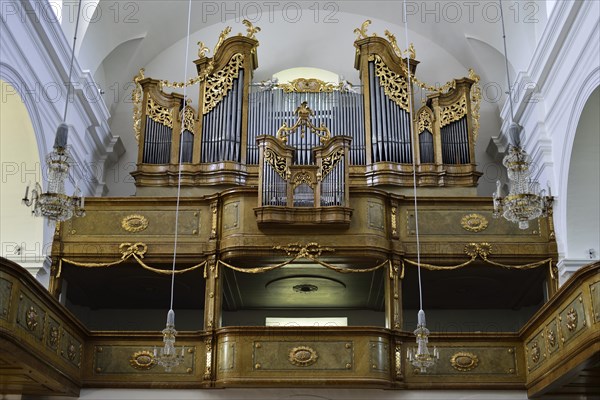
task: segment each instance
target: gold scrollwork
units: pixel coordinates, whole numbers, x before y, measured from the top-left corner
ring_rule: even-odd
[[[239,75],[239,70],[243,67],[244,57],[243,53],[235,53],[226,66],[222,69],[207,77],[203,105],[204,103],[203,114],[206,114],[218,105],[222,99],[226,96],[233,86],[235,80]]]
[[[416,52],[413,43],[410,43],[409,48],[404,51],[400,50],[399,46],[397,44],[396,36],[386,29],[384,33],[386,37],[390,43],[396,55],[400,58],[406,58],[407,56],[411,59],[416,59]]]
[[[319,128],[312,124],[310,117],[315,114],[308,106],[307,102],[305,101],[300,104],[295,111],[295,114],[299,117],[292,127],[288,127],[287,123],[283,123],[276,133],[276,137],[284,143],[287,143],[287,136],[300,129],[301,137],[303,139],[307,129],[309,129],[319,137],[321,142],[325,143],[330,140],[331,134],[328,128],[323,123]]]
[[[121,220],[121,227],[126,231],[131,233],[135,233],[143,231],[149,226],[148,220],[145,216],[137,214],[133,214],[125,217]]]
[[[255,34],[261,31],[261,27],[255,27],[249,20],[245,19],[241,22],[247,27],[247,34],[246,36],[251,39],[256,39]]]
[[[373,59],[375,63],[375,67],[376,76],[378,77],[386,95],[400,107],[410,113],[408,94],[408,87],[406,78],[403,76],[394,72],[387,67],[379,55],[375,55]]]
[[[479,362],[477,355],[467,352],[458,352],[453,355],[450,360],[451,364],[453,368],[459,371],[464,372],[470,371],[474,369],[478,366]]]
[[[367,33],[368,27],[372,22],[371,20],[367,19],[361,24],[360,28],[355,28],[353,32],[357,35],[357,36],[356,40],[368,38],[368,35]],[[377,34],[373,34],[374,37]]]
[[[147,106],[147,116],[156,122],[171,128],[173,127],[173,118],[171,113],[169,109],[158,104],[149,96]]]
[[[194,132],[195,118],[195,114],[194,110],[191,106],[187,105],[182,113],[182,121],[183,129],[193,133]]]
[[[325,178],[343,158],[344,154],[344,149],[339,149],[322,158],[321,176],[321,180]]]
[[[140,80],[144,79],[144,68],[140,68],[138,74],[134,76],[133,80],[134,86],[131,97],[133,105],[133,127],[136,140],[139,142],[139,138],[141,134],[141,125],[142,107],[141,105],[143,97],[143,90],[140,84]]]
[[[38,326],[39,320],[39,315],[37,310],[32,306],[30,306],[26,313],[25,318],[26,316],[26,321],[25,319],[27,329],[32,332],[36,330]]]
[[[309,366],[317,362],[318,358],[318,355],[316,351],[310,347],[306,346],[299,346],[291,349],[289,353],[289,362],[295,366],[304,367]]]
[[[444,107],[440,107],[440,127],[443,127],[461,119],[467,114],[467,102],[466,95],[463,94],[460,99],[456,102],[448,106]]]
[[[290,173],[287,164],[285,157],[280,156],[271,149],[266,147],[264,154],[264,161],[270,164],[275,171],[283,180],[287,181]]]
[[[327,82],[314,78],[298,78],[291,81],[292,82],[278,84],[277,87],[282,89],[286,93],[298,92],[299,93],[319,93],[323,92],[327,93],[331,93],[340,86],[329,82]]]
[[[540,360],[541,356],[541,349],[540,349],[537,341],[535,341],[532,346],[531,351],[531,358],[533,362],[533,363],[537,363]]]
[[[486,218],[480,214],[474,214],[469,214],[464,216],[461,220],[461,224],[462,228],[468,231],[473,232],[480,232],[486,229],[488,225],[488,222]]]
[[[418,118],[418,128],[417,133],[419,134],[426,130],[433,134],[433,126],[431,114],[424,109],[419,113]]]
[[[482,93],[480,85],[480,77],[473,69],[469,69],[469,78],[473,80],[474,82],[471,88],[470,95],[472,109],[473,129],[473,138],[475,142],[477,140],[480,126],[480,109],[482,97]]]
[[[575,330],[577,326],[578,322],[578,314],[576,310],[572,307],[571,307],[567,313],[566,316],[567,323],[566,324],[567,329],[571,332]]]
[[[139,351],[132,354],[129,360],[129,363],[132,368],[139,370],[149,370],[153,368],[156,364],[156,360],[152,352],[145,350],[143,351]]]
[[[198,57],[201,58],[206,57],[206,54],[210,51],[208,47],[205,46],[204,42],[200,41],[197,42],[198,48]]]
[[[227,37],[230,33],[232,28],[229,26],[227,26],[220,34],[217,42],[214,48],[213,53],[215,55],[222,44]]]
[[[305,184],[311,187],[315,186],[315,182],[313,182],[313,178],[311,174],[306,171],[302,170],[298,172],[292,177],[291,182],[294,188],[295,188],[300,185]]]

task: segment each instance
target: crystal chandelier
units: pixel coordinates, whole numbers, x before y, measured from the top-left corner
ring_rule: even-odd
[[[181,351],[178,355],[175,346],[177,332],[174,327],[175,316],[174,311],[170,309],[167,316],[167,321],[165,329],[162,330],[164,346],[159,350],[155,347],[153,352],[156,363],[164,368],[166,372],[170,372],[172,368],[178,366],[184,359],[185,348],[181,347]]]
[[[54,146],[53,151],[48,154],[46,158],[46,162],[48,177],[47,192],[43,192],[41,185],[36,182],[31,194],[31,198],[29,198],[29,192],[30,188],[28,184],[22,203],[29,207],[33,206],[32,213],[36,216],[43,216],[54,222],[67,220],[75,216],[80,217],[85,215],[84,204],[84,199],[77,188],[72,197],[65,194],[65,180],[68,176],[72,159],[66,146],[68,127],[66,124],[61,124],[58,129]]]
[[[62,122],[57,129],[53,150],[46,157],[46,166],[48,173],[47,191],[43,192],[42,186],[37,181],[29,199],[29,185],[27,186],[24,198],[22,200],[23,204],[29,207],[33,206],[32,215],[46,217],[49,222],[58,222],[67,220],[75,216],[80,217],[85,215],[84,204],[84,198],[80,196],[80,192],[77,187],[73,196],[68,196],[65,192],[65,180],[69,175],[69,170],[73,160],[68,151],[67,142],[69,128],[66,121],[71,88],[71,83],[74,61],[76,38],[81,12],[81,0],[79,0],[79,4],[72,49],[69,76],[67,83],[67,92]]]
[[[426,372],[428,368],[432,367],[439,359],[439,353],[436,347],[433,348],[433,352],[431,354],[427,345],[428,341],[429,331],[426,326],[425,313],[421,308],[418,313],[418,321],[417,328],[414,332],[416,339],[417,346],[409,348],[407,351],[407,357],[409,362],[422,373]]]
[[[551,208],[552,200],[549,192],[547,197],[544,189],[540,190],[539,183],[531,178],[531,158],[520,144],[522,127],[514,122],[514,115],[512,95],[512,89],[508,64],[505,27],[501,1],[500,8],[503,36],[504,50],[508,88],[508,99],[510,107],[511,123],[509,130],[509,137],[513,143],[509,147],[508,153],[503,160],[503,164],[506,168],[509,181],[509,194],[505,197],[501,196],[501,182],[497,180],[497,188],[493,196],[493,204],[494,208],[493,217],[497,218],[501,215],[507,220],[518,224],[520,229],[528,229],[529,221],[543,216],[547,216]]]

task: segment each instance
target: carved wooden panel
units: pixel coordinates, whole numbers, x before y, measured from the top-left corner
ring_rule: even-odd
[[[179,365],[172,368],[171,372],[166,372],[164,368],[157,365],[156,361],[153,354],[153,347],[141,345],[103,345],[94,347],[94,360],[93,367],[95,375],[115,374],[118,375],[145,375],[149,374],[153,375],[162,374],[193,374],[195,369],[195,347],[186,347],[184,361]],[[176,350],[181,351],[181,349],[178,345]]]
[[[390,362],[389,343],[385,341],[369,341],[369,353],[370,357],[369,360],[371,370],[375,371],[384,372],[389,371],[390,367]]]
[[[81,364],[83,347],[81,341],[76,338],[70,333],[64,330],[62,332],[60,343],[60,355],[66,360],[75,366],[80,368]]]
[[[221,371],[225,371],[234,369],[236,367],[235,362],[235,343],[233,342],[226,341],[219,343],[218,349],[218,369]]]
[[[254,371],[281,370],[352,370],[354,362],[353,357],[354,355],[352,342],[340,341],[283,341],[254,342],[253,357]]]
[[[44,334],[44,327],[46,315],[46,311],[38,304],[33,300],[23,293],[21,293],[19,297],[19,305],[17,317],[17,325],[21,327],[26,332],[41,342]]]
[[[591,299],[593,320],[595,324],[600,322],[600,281],[592,284],[590,286]]]
[[[238,228],[239,224],[239,201],[235,201],[237,202],[232,202],[224,205],[223,210],[223,230],[229,230],[233,229]]]
[[[526,357],[527,369],[530,373],[536,369],[546,361],[547,357],[546,348],[546,344],[543,330],[533,337],[526,345]]]
[[[585,312],[583,300],[583,294],[580,292],[575,299],[559,312],[559,317],[561,334],[563,343],[568,343],[573,338],[577,336],[583,329],[587,328],[587,324],[585,316]]]
[[[48,316],[46,328],[46,337],[45,342],[47,348],[54,352],[58,351],[61,340],[61,330],[60,323],[53,318]]]
[[[367,204],[368,210],[367,216],[368,222],[368,227],[371,229],[383,231],[384,229],[384,208],[382,204],[374,202],[369,201]]]
[[[546,325],[545,332],[546,341],[548,352],[548,354],[552,354],[559,350],[560,344],[559,331],[558,327],[558,323],[556,319],[553,319],[550,323]]]
[[[0,278],[0,319],[7,320],[10,308],[12,287],[12,282],[2,278]]]

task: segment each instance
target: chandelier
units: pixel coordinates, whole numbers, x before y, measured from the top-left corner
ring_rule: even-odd
[[[409,362],[422,373],[426,372],[427,368],[432,367],[439,359],[439,351],[435,346],[431,354],[427,345],[430,331],[426,328],[425,312],[421,309],[418,313],[418,321],[417,328],[414,332],[416,339],[417,346],[409,348],[407,351],[407,357]]]
[[[514,122],[514,115],[512,95],[512,89],[508,64],[505,27],[501,1],[500,1],[500,10],[503,34],[504,54],[508,87],[508,99],[510,107],[511,123],[509,130],[509,137],[512,142],[506,155],[503,159],[503,164],[506,168],[509,182],[509,193],[503,198],[501,194],[501,182],[497,180],[497,188],[493,195],[493,217],[497,218],[501,215],[510,222],[517,223],[520,229],[528,229],[530,220],[534,220],[542,216],[547,216],[551,209],[552,201],[549,188],[547,197],[545,190],[540,190],[540,184],[531,177],[531,158],[520,144],[522,127]]]
[[[67,124],[61,124],[58,128],[53,150],[46,157],[47,175],[47,192],[44,192],[40,184],[36,182],[31,194],[31,198],[29,198],[29,192],[30,188],[28,184],[22,203],[29,207],[33,206],[32,215],[46,217],[50,221],[65,221],[75,216],[80,217],[85,215],[84,204],[84,197],[80,196],[80,192],[77,188],[72,196],[65,195],[65,180],[69,175],[69,171],[72,159],[66,146],[68,129]]]
[[[59,222],[68,220],[74,216],[80,217],[85,215],[84,204],[84,198],[80,196],[80,192],[77,187],[73,196],[68,196],[65,192],[65,180],[69,175],[69,170],[73,160],[67,148],[68,128],[66,121],[71,89],[71,83],[74,61],[76,38],[81,12],[81,0],[79,0],[79,4],[72,49],[69,76],[67,83],[67,92],[62,122],[57,129],[53,150],[46,157],[46,168],[48,172],[47,180],[47,191],[43,192],[42,186],[37,181],[29,199],[29,185],[27,186],[24,198],[22,200],[23,204],[29,207],[33,206],[32,215],[46,217],[49,222]]]
[[[153,352],[156,363],[164,368],[166,372],[170,372],[172,368],[178,366],[184,359],[185,348],[181,347],[181,352],[178,354],[175,347],[175,343],[177,332],[174,328],[174,324],[175,316],[174,311],[170,309],[167,316],[167,321],[165,329],[162,330],[164,346],[159,350],[155,347]]]

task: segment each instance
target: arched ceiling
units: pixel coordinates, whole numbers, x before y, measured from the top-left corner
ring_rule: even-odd
[[[196,71],[191,61],[197,58],[197,42],[202,41],[212,50],[221,31],[227,26],[232,26],[232,34],[246,31],[241,22],[245,17],[262,29],[257,35],[260,45],[257,52],[259,63],[254,79],[258,81],[269,79],[275,72],[294,67],[317,67],[337,73],[354,83],[358,83],[358,73],[353,69],[355,30],[366,19],[373,20],[368,32],[382,36],[386,28],[394,33],[401,48],[406,48],[403,1],[351,1],[321,2],[309,1],[287,2],[222,1],[216,2],[192,0],[188,76],[193,76]],[[113,134],[130,135],[130,118],[114,118],[119,112],[130,113],[129,95],[131,79],[141,67],[146,68],[146,77],[183,81],[188,8],[187,0],[133,2],[122,0],[86,0],[82,15],[90,22],[80,27],[78,59],[81,66],[91,71],[105,93],[104,97],[113,117],[111,124]],[[408,41],[414,43],[420,64],[417,73],[420,79],[432,84],[443,84],[449,80],[467,75],[469,67],[481,74],[484,97],[481,113],[482,129],[478,143],[478,163],[486,162],[485,148],[490,137],[497,134],[499,127],[499,108],[504,100],[497,96],[506,90],[499,5],[497,0],[486,0],[478,2],[444,1],[407,1]],[[505,2],[504,7],[509,55],[514,80],[514,71],[526,70],[546,21],[546,0],[536,0],[527,2]],[[74,18],[63,18],[64,32],[72,32]],[[135,143],[124,140],[129,154],[136,152]],[[486,99],[486,85],[496,89],[489,93],[497,93]]]

